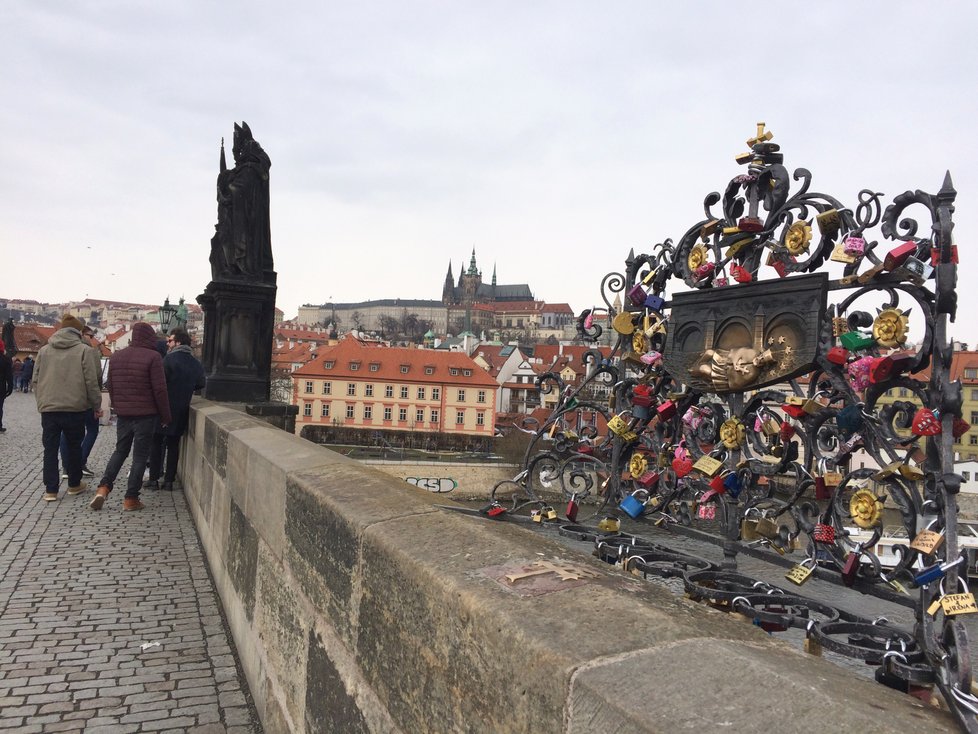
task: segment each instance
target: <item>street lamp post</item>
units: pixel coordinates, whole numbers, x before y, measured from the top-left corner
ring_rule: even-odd
[[[160,327],[164,334],[168,334],[172,320],[177,313],[177,308],[170,305],[168,296],[158,311],[159,321]]]

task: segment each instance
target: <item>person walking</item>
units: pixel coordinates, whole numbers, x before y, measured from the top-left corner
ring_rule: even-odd
[[[90,409],[85,411],[85,434],[81,444],[82,454],[82,476],[87,477],[93,477],[94,473],[88,468],[88,460],[99,432],[99,420],[102,416],[103,412],[100,405],[98,409],[94,410]],[[83,331],[83,341],[95,351],[96,357],[101,367],[101,352],[95,339],[94,331],[90,326],[86,325]],[[64,471],[63,478],[66,478],[67,471],[65,458],[67,447],[66,438],[62,437],[60,452]],[[102,372],[100,368],[98,375],[99,386],[102,390]]]
[[[5,345],[3,341],[0,341],[0,433],[5,432],[6,428],[3,425],[3,407],[5,400],[13,391],[13,367],[10,357],[6,355]]]
[[[21,361],[18,357],[13,357],[12,369],[13,371],[13,382],[14,390],[21,390],[21,375],[23,366]],[[14,355],[14,353],[8,346],[7,351]]]
[[[114,481],[131,451],[132,459],[123,506],[123,510],[142,510],[143,506],[139,499],[143,473],[146,466],[153,435],[158,424],[166,426],[172,423],[162,358],[155,348],[155,335],[152,327],[143,321],[133,325],[130,346],[115,353],[109,360],[108,387],[111,403],[118,417],[116,447],[110,458],[90,506],[94,510],[100,510],[113,487]]]
[[[172,422],[154,435],[150,454],[149,479],[143,488],[173,490],[179,458],[180,440],[189,423],[189,407],[194,393],[205,386],[205,369],[192,353],[190,335],[184,329],[177,327],[172,330],[167,340],[169,351],[163,362]],[[159,482],[165,452],[162,488]]]
[[[24,360],[21,372],[21,380],[22,390],[25,394],[32,390],[31,384],[36,366],[35,360],[28,355]]]
[[[84,411],[100,407],[101,393],[98,385],[99,363],[95,353],[82,339],[83,321],[67,313],[61,320],[61,327],[39,351],[36,363],[32,362],[32,372],[35,383],[35,395],[42,426],[44,501],[56,501],[59,493],[58,454],[62,434],[67,440],[65,461],[68,477],[68,494],[74,495],[84,491],[87,485],[81,481],[81,444],[84,433]]]

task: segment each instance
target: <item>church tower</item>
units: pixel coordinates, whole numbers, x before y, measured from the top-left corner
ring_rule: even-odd
[[[476,263],[476,257],[474,247],[473,249],[468,269],[461,278],[461,297],[462,303],[469,304],[476,302],[478,298],[478,291],[482,284],[482,277]]]
[[[447,274],[443,288],[442,301],[446,306],[457,302],[455,291],[454,280],[451,262],[449,262]]]

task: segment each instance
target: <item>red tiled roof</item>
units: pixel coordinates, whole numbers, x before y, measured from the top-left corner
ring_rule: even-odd
[[[355,339],[347,338],[335,346],[320,348],[317,357],[294,372],[295,376],[326,378],[342,378],[361,381],[380,380],[399,382],[452,384],[471,386],[499,387],[490,375],[464,353],[448,351],[375,346],[368,346]],[[328,370],[325,365],[330,361],[334,365]],[[401,367],[406,365],[409,371],[402,373]],[[462,370],[469,370],[471,374],[465,377]],[[428,367],[433,369],[432,374],[425,374]],[[351,363],[357,363],[357,369],[351,369]],[[376,365],[377,369],[371,372],[370,365]],[[452,376],[451,369],[457,370],[458,374]]]
[[[556,303],[558,304],[545,303],[542,311],[549,313],[560,313],[574,315],[573,309],[566,303]]]
[[[124,328],[122,328],[117,331],[110,334],[108,333],[106,334],[104,343],[114,343],[120,339],[128,330]]]
[[[329,340],[329,332],[324,330],[316,330],[285,327],[275,327],[274,334],[277,339],[285,340],[294,339],[292,340],[313,341],[321,343]]]

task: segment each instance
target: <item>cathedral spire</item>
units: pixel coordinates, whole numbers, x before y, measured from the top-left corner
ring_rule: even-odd
[[[476,261],[475,249],[473,246],[472,253],[469,268],[467,274],[470,275],[478,275],[479,273],[477,268]]]
[[[497,284],[496,267],[496,266],[495,262],[493,268],[492,281],[491,283],[494,288]]]

